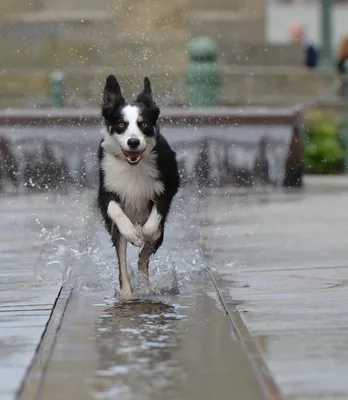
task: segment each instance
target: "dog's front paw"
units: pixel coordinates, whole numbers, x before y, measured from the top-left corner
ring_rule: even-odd
[[[144,241],[141,233],[130,221],[127,225],[122,227],[122,230],[120,230],[121,234],[125,237],[127,241],[134,245],[134,246],[141,247],[144,245]]]
[[[143,226],[142,231],[142,233],[146,241],[154,242],[158,240],[161,234],[161,232],[158,227],[159,226],[155,226],[152,224],[147,224],[147,223]]]

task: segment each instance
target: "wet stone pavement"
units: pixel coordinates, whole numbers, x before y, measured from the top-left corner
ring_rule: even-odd
[[[348,263],[347,242],[348,232],[347,195],[347,178],[322,179],[327,183],[321,185],[317,178],[307,180],[307,189],[302,193],[278,193],[236,198],[228,196],[228,190],[207,198],[205,202],[205,217],[200,221],[206,255],[218,269],[252,335],[257,341],[275,379],[287,399],[305,400],[316,399],[348,399],[348,343],[347,339],[348,319],[347,309],[348,303]]]
[[[136,300],[125,303],[118,298],[118,283],[113,251],[96,215],[91,192],[75,195],[34,194],[26,196],[9,196],[0,198],[1,227],[0,286],[0,399],[132,399],[254,399],[279,398],[275,387],[265,391],[265,382],[272,383],[266,372],[264,381],[256,369],[268,370],[262,363],[264,358],[286,399],[331,399],[348,398],[346,336],[348,321],[345,313],[348,297],[346,290],[347,256],[345,252],[348,227],[345,215],[346,191],[339,188],[332,192],[322,189],[313,191],[310,184],[304,193],[278,191],[238,195],[230,189],[208,190],[202,195],[195,189],[184,189],[173,208],[165,244],[153,261],[151,270],[152,294],[147,293],[135,273],[136,251],[131,247],[129,254]],[[230,296],[227,305],[229,313],[241,321],[240,332],[233,330],[208,272],[219,273],[218,285],[223,297]],[[53,305],[64,281],[64,291],[51,315]],[[178,284],[180,295],[170,295],[170,289]],[[49,321],[49,325],[37,353],[37,347]],[[250,336],[247,341],[239,336],[241,332]]]
[[[48,320],[62,282],[62,267],[54,263],[49,257],[48,245],[51,247],[51,253],[55,252],[55,242],[64,237],[78,234],[84,222],[79,216],[78,196],[69,196],[69,204],[64,203],[64,196],[45,194],[38,194],[31,196],[10,196],[0,198],[0,213],[1,229],[0,252],[0,399],[13,398],[13,394],[18,389],[35,352]]]
[[[152,293],[147,293],[134,270],[137,255],[135,248],[130,248],[129,258],[136,301],[130,302],[120,301],[117,290],[118,284],[114,252],[95,210],[93,192],[76,195],[33,194],[28,196],[11,196],[2,198],[4,238],[2,255],[10,264],[1,263],[1,272],[8,282],[7,292],[3,291],[4,300],[0,314],[1,352],[0,399],[113,399],[120,394],[125,399],[196,399],[226,398],[232,389],[237,398],[265,399],[264,391],[246,353],[234,333],[219,300],[199,248],[199,233],[191,218],[201,202],[185,190],[177,200],[167,232],[166,244],[153,261],[151,272]],[[171,295],[171,288],[179,286],[180,296]],[[54,304],[62,283],[65,289]],[[22,280],[17,279],[17,269],[23,276]]]
[[[168,296],[153,299],[125,303],[114,301],[111,297],[106,305],[105,294],[81,295],[74,293],[69,303],[59,336],[40,391],[38,398],[55,400],[68,398],[89,399],[169,399],[199,399],[227,398],[232,390],[236,398],[257,399],[264,398],[257,381],[248,365],[248,359],[236,340],[231,337],[229,322],[223,311],[216,308],[216,300],[210,297],[214,289],[204,277],[199,285],[190,285],[189,289],[183,288],[179,299]]]

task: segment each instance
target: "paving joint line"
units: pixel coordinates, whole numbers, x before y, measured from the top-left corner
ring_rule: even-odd
[[[213,274],[210,270],[210,276],[219,298],[232,326],[233,331],[240,342],[250,361],[254,372],[266,399],[271,400],[282,400],[283,398],[279,388],[274,379],[269,369],[262,353],[259,347],[253,338],[242,317],[237,307],[237,302],[232,297],[230,293],[227,289],[223,289],[218,285],[219,277],[216,272]]]
[[[61,327],[62,323],[73,289],[72,287],[62,286],[59,291],[42,335],[36,349],[34,357],[29,365],[20,385],[20,386],[16,393],[16,400],[37,400],[42,386],[44,376],[53,353],[57,338],[58,333]]]
[[[6,312],[11,313],[29,312],[33,312],[47,311],[51,311],[52,309],[51,307],[43,308],[25,308],[21,309],[15,308],[17,309],[12,308],[8,308],[8,309],[0,307],[0,313],[4,313]]]

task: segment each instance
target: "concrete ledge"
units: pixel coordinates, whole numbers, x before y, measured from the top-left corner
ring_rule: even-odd
[[[51,357],[55,344],[58,332],[60,328],[72,291],[72,287],[62,287],[59,292],[41,341],[38,346],[36,354],[30,366],[29,367],[20,387],[17,396],[18,400],[32,400],[37,399],[42,383],[43,376]]]
[[[183,184],[194,181],[202,186],[219,186],[231,183],[249,186],[260,184],[282,185],[286,187],[302,187],[303,161],[303,146],[300,131],[302,113],[289,109],[248,108],[244,109],[222,108],[191,109],[179,108],[163,108],[160,122],[162,126],[172,130],[172,143],[177,154]],[[41,139],[36,138],[36,148],[35,157],[27,148],[18,155],[18,161],[6,162],[2,167],[5,179],[16,188],[59,189],[72,185],[80,187],[91,186],[97,177],[94,160],[87,161],[91,153],[88,149],[97,148],[97,139],[93,133],[94,129],[89,129],[89,136],[84,138],[84,145],[77,157],[77,167],[72,167],[68,160],[71,146],[61,134],[50,140],[45,129],[41,131]],[[41,109],[39,110],[6,110],[0,113],[0,126],[27,127],[33,126],[44,127],[68,127],[65,132],[84,127],[101,127],[102,121],[99,109]],[[279,163],[275,149],[279,147],[286,158],[284,171],[280,175],[272,173],[272,163],[265,151],[265,145]],[[16,148],[13,144],[13,135],[5,134],[1,142],[3,150],[9,160],[16,160]],[[237,161],[235,152],[241,149],[252,151],[248,166]],[[198,135],[191,136],[192,126],[201,126]],[[23,162],[25,166],[23,173],[14,173]],[[56,147],[63,149],[64,158],[56,153]],[[243,129],[249,130],[249,135],[243,135]],[[72,144],[77,136],[71,135]],[[174,129],[180,126],[184,129]],[[250,129],[249,125],[256,126]]]
[[[241,125],[245,124],[262,125],[295,125],[298,119],[298,113],[291,109],[271,109],[259,107],[241,109],[220,107],[218,108],[190,109],[186,108],[163,108],[161,112],[161,124],[166,125],[233,125],[237,124]],[[0,111],[0,126],[30,126],[34,125],[45,126],[51,126],[55,125],[64,126],[99,126],[101,123],[100,109],[41,109],[19,110],[9,109]]]
[[[222,304],[231,323],[234,333],[240,342],[250,361],[256,377],[258,381],[266,399],[271,400],[282,400],[282,395],[268,367],[260,349],[247,327],[237,307],[237,302],[232,298],[228,289],[223,289],[224,282],[220,280],[218,276],[214,277],[211,273],[211,278]]]

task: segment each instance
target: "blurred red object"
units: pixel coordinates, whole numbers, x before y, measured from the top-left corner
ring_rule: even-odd
[[[289,28],[291,40],[294,42],[302,42],[304,37],[304,29],[302,25],[297,23],[292,23]]]

